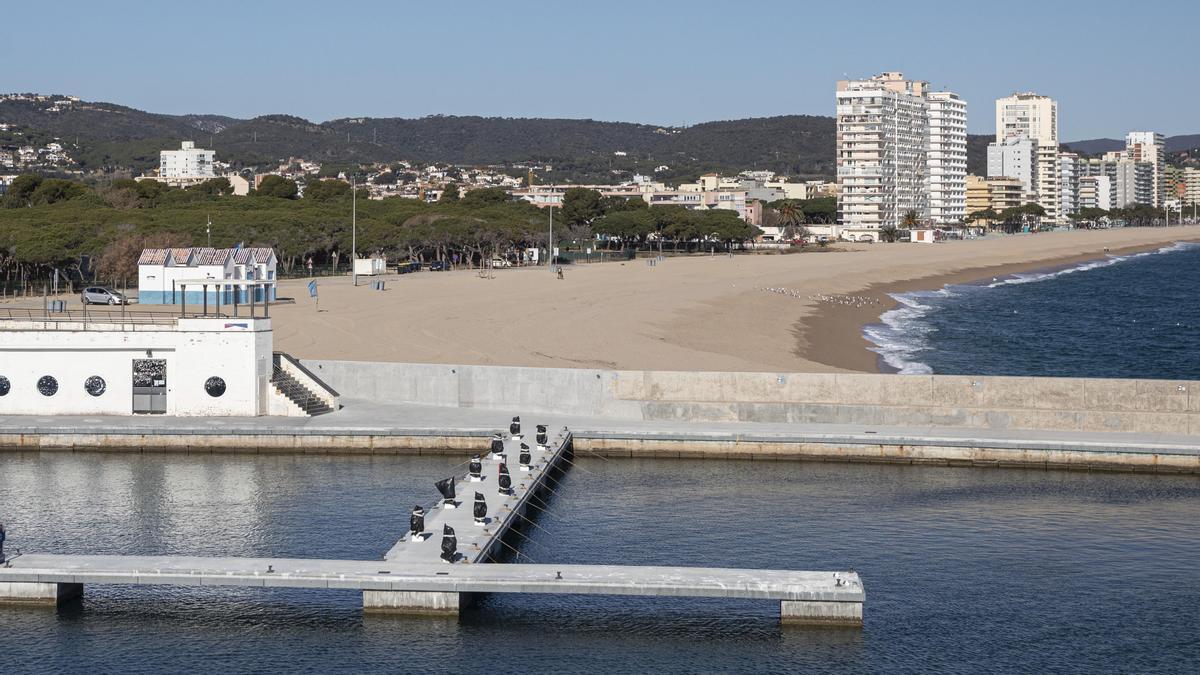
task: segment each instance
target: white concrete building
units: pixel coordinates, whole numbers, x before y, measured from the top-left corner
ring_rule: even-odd
[[[159,179],[169,184],[199,182],[216,177],[214,169],[215,152],[211,150],[197,149],[193,141],[183,141],[179,150],[165,150],[160,152],[160,160]]]
[[[1165,141],[1163,135],[1155,132],[1129,132],[1126,136],[1126,157],[1135,162],[1144,162],[1151,165],[1151,173],[1152,193],[1150,206],[1161,207],[1166,199],[1165,168]]]
[[[1058,123],[1057,102],[1051,98],[1033,93],[1017,93],[996,101],[996,143],[1001,144],[1010,139],[1028,138],[1037,142],[1037,202],[1045,209],[1047,221],[1062,222],[1061,208]]]
[[[116,415],[159,414],[181,416],[304,416],[338,409],[340,397],[288,355],[274,353],[271,319],[261,316],[124,317],[116,311],[0,320],[0,415]]]
[[[987,177],[992,178],[1008,177],[1021,181],[1025,202],[1037,201],[1038,191],[1038,174],[1037,170],[1038,152],[1038,145],[1035,140],[1028,138],[1014,138],[999,142],[990,143],[987,150]]]
[[[272,339],[269,319],[175,318],[165,316],[161,323],[146,325],[115,321],[106,324],[102,320],[35,322],[26,327],[15,321],[4,321],[0,327],[0,392],[0,414],[61,415],[125,415],[139,413],[248,416],[269,414],[268,384],[272,374]]]
[[[836,100],[837,130],[838,225],[840,237],[856,240],[878,240],[881,227],[899,227],[906,213],[914,211],[921,222],[930,218],[928,173],[929,123],[928,82],[907,80],[898,72],[886,72],[866,80],[842,80],[837,83]]]
[[[967,115],[967,104],[955,92],[932,92],[928,97],[929,113],[928,181],[930,219],[936,225],[949,225],[961,223],[966,215],[967,135],[966,125]]]

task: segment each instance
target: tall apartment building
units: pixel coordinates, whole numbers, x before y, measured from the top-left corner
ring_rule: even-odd
[[[1112,198],[1109,206],[1100,205],[1100,208],[1121,208],[1134,204],[1152,205],[1155,193],[1154,168],[1150,162],[1141,162],[1130,159],[1122,153],[1106,153],[1105,159],[1080,159],[1078,163],[1081,179],[1085,176],[1106,176],[1109,180]]]
[[[938,225],[947,225],[961,223],[966,215],[967,135],[966,127],[967,104],[954,92],[934,92],[929,94],[929,142],[927,159],[928,167],[929,209],[931,222]]]
[[[1107,175],[1091,175],[1079,177],[1079,185],[1078,202],[1080,210],[1097,208],[1111,211],[1113,207],[1113,198],[1110,179]]]
[[[880,227],[900,226],[906,213],[915,212],[920,220],[946,224],[960,221],[965,215],[966,137],[966,103],[951,92],[930,93],[927,81],[906,80],[900,72],[889,72],[864,80],[845,80],[837,82],[837,156],[839,207],[838,222],[842,236],[853,239],[877,239]]]
[[[1062,217],[1068,217],[1079,212],[1078,198],[1080,171],[1080,158],[1077,154],[1069,152],[1059,152],[1060,176],[1059,182],[1060,192],[1060,213]]]
[[[1057,222],[1062,220],[1061,209],[1058,123],[1057,104],[1053,99],[1033,93],[1018,93],[996,100],[996,144],[1002,144],[1011,139],[1027,138],[1037,142],[1037,202],[1045,209],[1048,220]]]
[[[1135,162],[1144,162],[1151,165],[1151,181],[1153,185],[1152,201],[1148,204],[1155,207],[1161,207],[1167,197],[1165,174],[1165,143],[1163,135],[1155,132],[1135,132],[1126,134],[1126,157]]]
[[[214,167],[215,151],[195,148],[194,142],[183,141],[179,150],[165,150],[160,152],[160,165],[159,176],[167,183],[179,183],[198,182],[215,177]]]
[[[987,174],[989,178],[1009,177],[1021,182],[1024,202],[1038,202],[1039,188],[1037,165],[1039,155],[1037,141],[1026,137],[1009,138],[1002,142],[989,144],[987,151]]]
[[[1181,201],[1185,204],[1194,205],[1200,204],[1200,169],[1192,167],[1183,168],[1183,183],[1184,187],[1183,194]]]

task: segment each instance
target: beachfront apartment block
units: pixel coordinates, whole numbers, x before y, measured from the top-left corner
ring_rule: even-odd
[[[1168,200],[1174,200],[1181,204],[1190,205],[1200,204],[1200,169],[1193,167],[1180,167],[1166,166],[1164,170],[1166,177],[1166,192]]]
[[[1025,137],[1007,139],[1002,142],[990,143],[987,149],[987,177],[992,178],[1005,177],[1018,180],[1022,186],[1022,203],[1038,201],[1039,187],[1037,166],[1039,154],[1037,140]]]
[[[1080,170],[1080,157],[1076,153],[1061,151],[1059,157],[1060,174],[1059,178],[1060,192],[1060,213],[1064,218],[1068,218],[1079,211],[1078,199]]]
[[[881,227],[900,227],[906,214],[913,211],[921,222],[930,222],[935,212],[940,223],[959,222],[965,213],[965,149],[966,103],[951,92],[930,93],[928,81],[906,80],[900,72],[886,72],[866,80],[839,80],[836,91],[837,142],[838,235],[842,238],[861,241],[879,240]],[[937,107],[931,119],[931,104]]]
[[[949,225],[961,223],[966,215],[967,135],[967,104],[954,92],[933,92],[928,95],[929,107],[928,182],[930,219],[934,225]]]
[[[1126,134],[1126,157],[1131,161],[1148,163],[1151,167],[1152,201],[1147,204],[1156,207],[1161,207],[1166,199],[1165,160],[1165,141],[1163,135],[1155,132],[1141,131],[1134,131]]]
[[[1084,177],[1103,176],[1108,179],[1110,199],[1106,207],[1102,202],[1099,208],[1121,208],[1134,204],[1152,205],[1156,188],[1154,168],[1150,162],[1135,161],[1118,152],[1108,154],[1102,159],[1080,159],[1078,163],[1081,182]]]
[[[215,151],[196,148],[193,141],[182,141],[180,150],[161,150],[160,159],[159,178],[165,183],[182,185],[198,183],[216,177],[214,168]]]
[[[1088,175],[1079,177],[1079,189],[1077,202],[1080,210],[1089,209],[1101,209],[1108,210],[1112,208],[1113,198],[1110,178],[1105,175]]]
[[[1020,179],[1000,176],[988,178],[972,175],[968,175],[966,179],[966,207],[968,215],[989,210],[1000,213],[1007,209],[1018,207],[1025,203],[1025,188]]]
[[[1016,94],[996,100],[996,144],[1002,144],[1012,139],[1026,138],[1037,142],[1036,181],[1036,202],[1045,208],[1047,221],[1062,222],[1060,184],[1060,169],[1057,102],[1049,97],[1030,92]]]

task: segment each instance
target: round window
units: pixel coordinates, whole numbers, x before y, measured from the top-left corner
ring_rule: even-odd
[[[0,396],[6,396],[10,391],[11,386],[7,377],[0,376]]]
[[[85,381],[84,386],[87,393],[94,397],[100,397],[106,390],[106,382],[101,376],[90,376]]]
[[[47,375],[40,378],[37,383],[37,390],[43,395],[49,397],[55,395],[58,390],[58,381],[52,376]]]
[[[226,392],[226,382],[220,377],[214,376],[207,379],[204,386],[207,393],[213,397],[220,397]]]

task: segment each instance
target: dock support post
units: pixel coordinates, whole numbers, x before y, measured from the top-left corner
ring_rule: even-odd
[[[66,601],[83,596],[83,585],[78,583],[38,583],[16,582],[0,582],[0,604],[19,604],[56,606]]]
[[[470,593],[414,591],[363,590],[363,612],[417,615],[444,616],[457,616],[460,610],[469,607],[475,597]]]
[[[780,604],[781,623],[788,625],[863,626],[863,602],[813,601],[799,601],[783,600]]]

